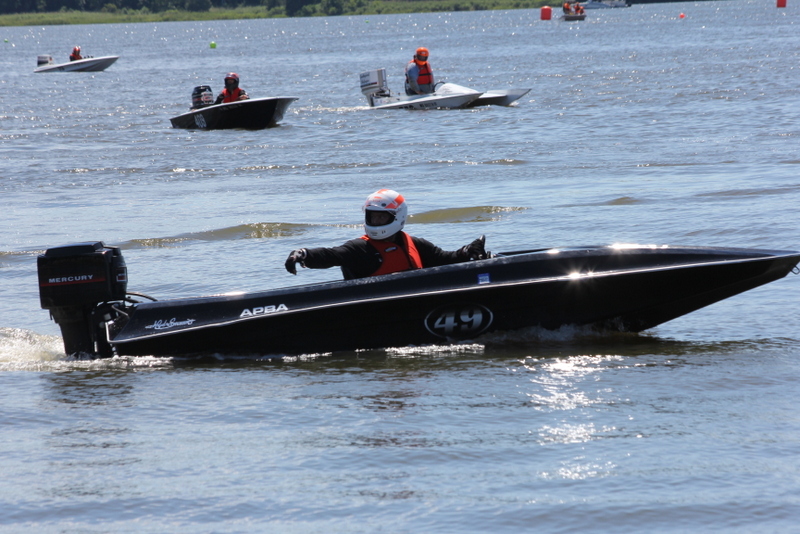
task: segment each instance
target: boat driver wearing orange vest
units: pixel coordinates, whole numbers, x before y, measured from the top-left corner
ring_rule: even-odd
[[[238,74],[231,72],[226,75],[224,80],[225,84],[225,87],[216,99],[215,104],[235,102],[236,101],[249,99],[249,97],[244,89],[239,88],[239,78]]]
[[[347,241],[339,247],[300,249],[291,252],[285,263],[286,271],[297,275],[296,264],[309,268],[326,268],[340,266],[345,279],[361,278],[427,267],[432,267],[488,258],[484,245],[486,239],[482,236],[471,243],[455,251],[445,251],[423,238],[413,237],[402,231],[407,218],[408,208],[403,196],[393,190],[381,189],[367,197],[363,207],[365,214],[365,236]]]
[[[81,50],[80,46],[75,46],[72,51],[69,57],[70,61],[74,61],[83,59],[80,53]]]
[[[417,49],[413,59],[407,65],[405,71],[406,75],[405,90],[407,95],[426,94],[433,93],[435,88],[433,73],[427,60],[429,55],[428,48],[421,47]]]

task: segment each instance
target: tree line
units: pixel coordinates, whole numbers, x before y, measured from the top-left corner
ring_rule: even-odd
[[[220,8],[229,8],[239,6],[263,6],[269,9],[280,6],[286,7],[287,2],[292,8],[296,4],[305,5],[313,2],[309,0],[238,0],[236,5],[232,5],[225,0],[0,0],[0,14],[37,13],[68,11],[91,11],[115,13],[121,11],[139,11],[146,10],[153,13],[157,13],[172,10],[207,11],[213,7]]]
[[[18,15],[28,18],[21,24],[30,24],[29,17],[36,14],[59,14],[63,17],[50,24],[98,22],[87,16],[85,21],[68,15],[97,13],[110,18],[125,17],[125,21],[136,20],[208,20],[226,13],[225,18],[241,18],[295,16],[379,14],[420,12],[485,10],[496,9],[524,9],[538,7],[545,4],[549,0],[0,0],[0,15]],[[177,16],[180,12],[189,16]]]

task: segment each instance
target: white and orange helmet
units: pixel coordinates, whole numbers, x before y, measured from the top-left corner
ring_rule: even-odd
[[[388,189],[381,189],[368,196],[364,204],[363,209],[365,213],[365,222],[364,227],[366,235],[373,239],[386,239],[399,232],[403,229],[406,221],[408,210],[404,197],[395,191]],[[381,212],[389,213],[392,217],[389,222],[381,225],[375,225],[373,220],[371,220],[371,213]]]

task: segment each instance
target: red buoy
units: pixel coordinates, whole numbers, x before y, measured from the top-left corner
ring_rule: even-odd
[[[541,20],[551,20],[552,14],[552,10],[550,6],[543,6],[542,8],[541,6],[540,14]]]
[[[786,0],[777,0],[777,7],[780,8],[785,8],[787,3]]]

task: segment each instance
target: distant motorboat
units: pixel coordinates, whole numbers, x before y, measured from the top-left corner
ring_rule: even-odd
[[[213,95],[209,86],[199,86],[194,89],[192,96],[193,106],[190,111],[170,119],[172,126],[176,128],[211,130],[218,129],[230,129],[237,128],[253,130],[257,130],[275,126],[282,120],[286,110],[297,97],[271,97],[241,100],[234,102],[213,105]]]
[[[409,95],[393,93],[389,90],[386,79],[385,68],[361,73],[360,78],[361,93],[366,97],[370,107],[376,109],[403,109],[414,110],[437,109],[460,109],[486,105],[496,105],[507,106],[528,93],[531,89],[490,90],[483,92],[452,83],[446,83],[438,84],[433,93],[418,95]]]
[[[617,8],[630,7],[630,4],[622,0],[590,0],[586,2],[581,2],[581,6],[585,9],[598,9]]]
[[[586,16],[586,14],[564,14],[562,17],[563,20],[568,21],[581,21],[585,20]]]
[[[105,70],[117,60],[120,56],[113,56],[91,57],[59,64],[55,64],[52,55],[41,55],[37,57],[37,63],[38,67],[34,70],[35,73],[48,72],[96,72]]]

